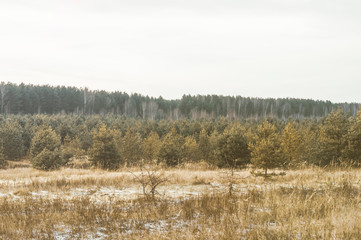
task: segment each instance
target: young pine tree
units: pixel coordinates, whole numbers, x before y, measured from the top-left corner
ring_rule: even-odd
[[[137,163],[141,160],[142,156],[142,139],[139,133],[133,130],[128,130],[125,134],[123,138],[121,139],[121,143],[120,150],[122,157],[127,164],[128,165],[133,165]]]
[[[357,114],[357,116],[353,119],[352,119],[348,132],[347,142],[347,146],[344,152],[350,162],[354,162],[357,165],[361,165],[361,107]]]
[[[100,126],[99,131],[94,133],[93,138],[93,142],[92,147],[90,150],[90,160],[93,166],[101,168],[110,170],[119,168],[121,161],[121,157],[119,153],[114,140],[113,131],[108,129],[105,124]]]
[[[249,148],[251,152],[251,161],[254,166],[260,168],[264,169],[265,173],[265,176],[267,176],[267,170],[270,169],[275,168],[281,165],[283,161],[281,149],[281,144],[280,137],[275,126],[266,120],[265,120],[262,125],[258,126],[256,134],[254,136],[253,141],[249,143]]]
[[[177,133],[174,127],[172,130],[166,134],[162,140],[162,145],[160,149],[159,156],[160,160],[164,161],[168,166],[175,166],[180,164],[182,160],[182,146],[184,142],[184,138]]]
[[[51,127],[47,128],[44,128],[38,131],[35,135],[32,141],[30,149],[30,160],[34,168],[42,170],[51,170],[58,169],[63,163],[61,155],[61,150],[60,137],[56,133]]]
[[[155,132],[150,132],[148,136],[144,139],[143,144],[143,157],[146,162],[149,162],[156,161],[158,158],[159,153],[162,143],[160,139],[158,134]]]
[[[319,145],[320,145],[318,140],[319,136],[319,127],[316,121],[308,120],[306,120],[300,128],[299,132],[301,135],[303,144],[301,154],[302,161],[309,164],[316,164],[319,162],[318,155],[319,149]]]
[[[209,137],[206,130],[203,128],[200,133],[199,136],[199,138],[198,145],[201,157],[201,159],[206,161],[209,162],[211,151],[211,146]]]
[[[216,130],[214,130],[209,137],[209,147],[208,162],[213,165],[218,165],[219,163],[218,155],[219,143],[222,135]]]
[[[340,107],[338,110],[334,110],[328,115],[323,123],[320,128],[320,134],[318,139],[320,146],[319,159],[319,163],[322,167],[331,163],[338,163],[344,156],[344,152],[347,146],[347,136],[349,125],[348,116]]]
[[[185,141],[182,148],[183,155],[183,159],[188,162],[199,162],[201,158],[201,154],[199,148],[198,143],[197,143],[195,138],[191,136],[189,136],[185,138]]]
[[[285,165],[292,167],[297,166],[300,162],[301,157],[302,153],[303,145],[302,137],[294,126],[294,123],[288,123],[284,130],[283,131],[281,138],[281,142],[282,152],[284,153],[285,159]]]
[[[85,151],[82,149],[82,145],[80,140],[77,136],[73,139],[72,139],[68,136],[67,135],[64,139],[64,143],[62,147],[62,155],[65,162],[65,163],[69,162],[70,159],[74,157],[77,158],[79,158],[85,155]]]
[[[2,140],[3,150],[4,157],[10,160],[16,160],[22,157],[24,152],[24,145],[22,137],[22,127],[16,122],[4,121],[0,126],[0,139]]]
[[[228,126],[218,140],[217,152],[218,162],[218,167],[236,167],[243,166],[250,163],[250,152],[248,148],[248,141],[245,134],[245,129],[238,123],[236,124]]]
[[[0,149],[0,169],[5,168],[6,168],[7,164],[8,164],[3,153],[3,148],[1,144]]]

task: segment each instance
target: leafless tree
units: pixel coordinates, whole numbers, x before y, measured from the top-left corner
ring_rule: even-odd
[[[168,179],[165,175],[164,171],[158,166],[157,165],[145,164],[142,162],[140,165],[140,171],[139,173],[133,172],[130,171],[137,183],[138,182],[142,187],[143,195],[148,198],[150,196],[153,200],[158,193],[156,190],[158,186],[168,181]]]

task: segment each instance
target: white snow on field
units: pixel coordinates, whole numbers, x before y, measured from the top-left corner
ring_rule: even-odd
[[[136,199],[143,196],[142,189],[140,186],[121,187],[122,188],[110,187],[105,187],[92,186],[85,188],[72,188],[68,190],[59,192],[53,191],[46,191],[44,190],[28,192],[15,191],[11,191],[4,192],[5,188],[0,191],[0,198],[8,198],[14,200],[20,199],[25,197],[42,198],[54,199],[59,198],[69,199],[81,197],[89,197],[91,201],[98,202],[109,201],[110,199],[115,200],[117,199],[122,200],[129,200]],[[225,186],[218,184],[206,184],[202,185],[174,185],[160,186],[156,189],[159,196],[166,197],[170,199],[185,198],[207,194],[208,194],[225,190]]]

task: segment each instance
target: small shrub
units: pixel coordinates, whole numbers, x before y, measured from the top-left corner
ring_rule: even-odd
[[[50,128],[45,128],[38,131],[32,140],[31,146],[30,149],[30,157],[33,158],[37,156],[39,154],[46,148],[50,151],[54,151],[56,149],[60,149],[61,145],[60,138],[61,137],[56,134],[56,132],[49,127]]]
[[[5,159],[1,159],[0,157],[0,169],[6,168],[8,164],[6,160]]]
[[[0,147],[0,169],[2,168],[6,168],[8,164],[8,162],[7,162],[3,153],[3,147]]]
[[[34,168],[41,170],[54,170],[59,168],[62,164],[62,160],[60,152],[57,148],[53,151],[51,151],[46,148],[44,148],[42,152],[32,159],[32,163]]]
[[[158,186],[168,181],[167,177],[166,177],[164,172],[160,167],[151,165],[144,165],[146,166],[141,165],[140,168],[140,173],[136,174],[132,172],[130,172],[133,176],[135,181],[139,183],[142,187],[143,195],[147,198],[151,197],[151,199],[155,199],[155,194],[158,194],[157,190]]]
[[[60,137],[56,133],[56,132],[50,128],[44,128],[37,132],[32,141],[30,152],[30,160],[34,168],[41,170],[53,170],[58,169],[62,165],[64,165],[64,163],[61,156],[61,152],[60,147],[61,149]]]

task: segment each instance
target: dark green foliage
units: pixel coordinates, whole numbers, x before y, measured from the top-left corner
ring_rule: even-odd
[[[201,159],[201,152],[200,152],[198,144],[195,138],[190,136],[189,136],[184,139],[184,143],[181,150],[182,152],[182,160],[188,162],[199,162]]]
[[[5,158],[3,151],[3,147],[1,145],[0,150],[0,169],[5,168],[6,168],[6,167],[8,164]]]
[[[161,97],[154,98],[137,94],[129,94],[121,92],[92,91],[86,88],[82,89],[71,87],[58,86],[54,87],[46,85],[40,86],[36,85],[16,84],[2,82],[0,85],[0,113],[7,114],[55,114],[59,113],[76,114],[116,114],[137,119],[137,118],[155,120],[165,119],[170,120],[176,120],[181,118],[196,119],[210,119],[220,117],[226,117],[230,119],[264,118],[271,117],[278,119],[296,118],[296,119],[324,117],[334,109],[341,106],[345,112],[349,111],[354,117],[361,104],[334,104],[328,101],[319,101],[300,99],[275,99],[247,98],[239,96],[234,97],[213,95],[184,95],[180,100],[166,100]]]
[[[320,149],[318,157],[319,157],[319,163],[322,167],[331,163],[336,164],[340,163],[345,156],[344,152],[347,146],[347,135],[349,126],[348,115],[344,113],[342,109],[338,109],[337,111],[333,111],[328,115],[323,123],[320,128],[320,134],[318,140]]]
[[[69,137],[66,137],[64,141],[64,145],[62,147],[62,156],[64,160],[64,162],[68,162],[71,158],[76,157],[74,158],[79,158],[85,155],[85,151],[82,148],[81,142],[80,142],[79,138],[70,139]]]
[[[143,151],[142,147],[142,143],[143,141],[140,135],[140,134],[133,130],[128,130],[125,134],[123,138],[120,139],[120,150],[122,157],[126,163],[130,166],[138,163],[142,158]]]
[[[245,135],[245,129],[239,124],[234,124],[228,126],[218,140],[217,153],[218,160],[217,165],[220,167],[226,167],[243,166],[250,163],[250,152],[248,148],[248,141]]]
[[[298,127],[301,135],[302,136],[303,148],[300,156],[298,156],[303,163],[312,164],[318,164],[319,162],[318,154],[319,152],[319,143],[318,139],[319,135],[319,123],[318,123],[314,121],[304,121],[301,126]]]
[[[21,158],[24,154],[24,145],[22,137],[22,129],[20,125],[16,122],[5,121],[0,126],[0,135],[1,143],[3,147],[3,153],[6,159],[11,160],[16,160]]]
[[[93,144],[90,150],[90,161],[92,162],[93,166],[109,170],[118,168],[122,160],[114,140],[114,134],[112,130],[107,129],[105,125],[102,125],[97,132],[94,133],[93,140]]]
[[[182,146],[184,142],[184,138],[177,133],[175,129],[174,127],[163,139],[161,148],[160,149],[159,156],[160,160],[164,161],[168,166],[174,166],[178,165],[183,162],[182,161]]]
[[[143,151],[143,158],[147,163],[154,161],[158,159],[159,152],[161,147],[162,143],[157,133],[155,132],[151,132],[143,141],[142,147]]]
[[[52,170],[57,169],[66,163],[62,160],[61,154],[61,150],[60,138],[55,131],[48,127],[49,128],[44,128],[38,131],[33,138],[30,150],[30,160],[34,168],[42,170]]]
[[[204,129],[202,129],[199,135],[199,140],[198,142],[200,154],[202,159],[208,162],[210,161],[210,156],[212,148],[211,146],[209,137],[207,131]]]
[[[30,150],[30,157],[33,158],[37,156],[39,154],[46,148],[50,151],[55,151],[55,149],[60,149],[61,144],[60,142],[60,138],[56,133],[51,127],[47,127],[49,128],[44,128],[38,131],[33,138]]]
[[[251,161],[254,166],[260,168],[264,169],[265,173],[265,176],[267,176],[267,170],[278,167],[282,165],[284,161],[281,146],[280,134],[277,131],[276,126],[266,120],[263,124],[258,126],[257,131],[249,145],[249,148],[251,152]]]
[[[353,120],[352,118],[348,132],[347,145],[345,151],[344,149],[344,154],[348,160],[360,166],[361,164],[361,111],[359,111],[357,115]]]
[[[63,163],[60,150],[58,149],[57,148],[51,151],[49,150],[45,147],[41,152],[34,157],[33,157],[31,161],[34,168],[47,171],[50,170],[55,170],[59,168],[59,167],[63,165]]]
[[[5,160],[15,160],[27,156],[31,161],[45,149],[51,152],[58,148],[65,161],[74,156],[83,157],[92,157],[94,148],[94,140],[104,122],[107,134],[111,135],[110,146],[115,145],[114,150],[108,149],[115,156],[119,156],[118,150],[128,164],[138,164],[139,160],[154,161],[162,161],[170,166],[175,166],[184,162],[196,162],[204,160],[211,164],[219,166],[228,166],[234,162],[240,165],[248,164],[250,151],[254,154],[262,154],[266,156],[278,156],[268,160],[277,162],[275,166],[284,166],[292,164],[296,167],[306,163],[326,166],[332,163],[353,165],[361,162],[360,139],[361,134],[360,113],[355,117],[350,117],[340,109],[331,113],[327,118],[318,120],[295,120],[280,121],[274,118],[270,118],[266,121],[274,128],[271,140],[260,141],[259,148],[250,148],[245,150],[244,146],[250,139],[253,146],[256,142],[256,138],[261,138],[258,126],[262,124],[263,119],[254,120],[250,119],[240,121],[224,117],[211,119],[193,120],[184,119],[178,120],[158,120],[136,119],[115,114],[107,115],[72,115],[68,114],[56,115],[0,115],[0,144],[4,145],[3,152]],[[116,165],[112,165],[112,160],[94,162],[95,166],[110,169],[119,165],[122,161],[116,157]],[[145,108],[137,109],[137,114],[145,116],[151,115]],[[191,111],[191,116],[196,115],[195,111]],[[280,142],[282,143],[281,153],[279,150]],[[121,111],[132,112],[126,108]],[[229,97],[229,104],[234,104]],[[173,118],[178,114],[167,116]],[[89,94],[88,103],[92,100]],[[254,164],[259,166],[254,159]],[[99,153],[102,147],[98,147]],[[287,162],[282,156],[286,156]],[[103,154],[107,155],[106,150]]]

